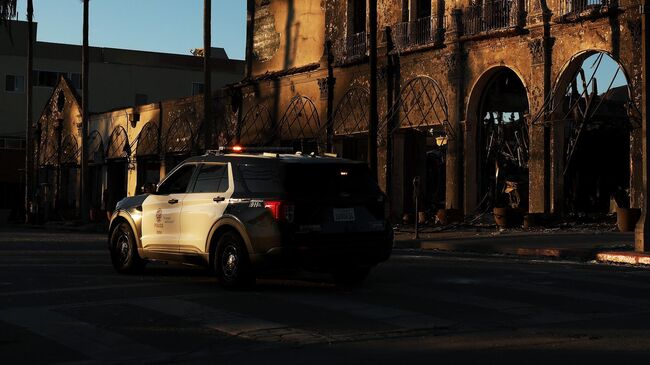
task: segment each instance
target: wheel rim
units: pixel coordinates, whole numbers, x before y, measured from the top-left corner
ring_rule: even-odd
[[[239,266],[239,256],[237,248],[231,244],[230,244],[225,247],[222,255],[221,266],[224,277],[228,280],[232,280],[237,277]]]
[[[131,253],[130,246],[130,241],[127,232],[122,232],[118,238],[117,241],[116,247],[120,264],[123,265],[129,261]]]

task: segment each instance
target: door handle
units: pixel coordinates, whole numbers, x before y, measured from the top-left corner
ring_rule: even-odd
[[[174,205],[172,204],[176,204],[180,201],[177,199],[172,199],[168,200],[168,203]]]
[[[225,201],[225,197],[216,197],[212,199],[214,200],[212,201],[217,202],[221,202]]]

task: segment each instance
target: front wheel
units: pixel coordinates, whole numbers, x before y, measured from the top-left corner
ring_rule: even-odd
[[[249,287],[255,285],[255,278],[245,246],[242,239],[237,233],[231,232],[227,232],[218,240],[214,262],[214,268],[219,281],[222,286],[228,289],[239,289]]]
[[[145,266],[145,261],[140,258],[137,250],[137,246],[133,232],[128,224],[123,222],[118,225],[113,231],[111,235],[110,248],[112,264],[116,271],[125,274],[140,272]]]

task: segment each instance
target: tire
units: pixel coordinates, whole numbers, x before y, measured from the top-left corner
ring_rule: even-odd
[[[135,237],[132,230],[128,224],[124,222],[122,222],[112,231],[110,240],[110,251],[112,264],[116,271],[123,274],[139,273],[145,266],[145,261],[141,259],[138,253]]]
[[[370,267],[360,266],[355,267],[346,267],[337,269],[332,272],[333,279],[338,286],[351,287],[356,287],[361,286],[370,273],[371,269]]]
[[[227,232],[218,240],[214,261],[214,269],[220,284],[227,289],[241,289],[251,287],[255,284],[255,278],[246,248],[241,237],[236,232]]]

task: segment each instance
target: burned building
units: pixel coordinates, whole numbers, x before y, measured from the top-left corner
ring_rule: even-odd
[[[88,146],[89,204],[93,221],[106,219],[105,211],[111,211],[122,197],[139,194],[139,189],[146,183],[158,183],[168,172],[185,159],[204,150],[204,140],[201,136],[205,121],[203,113],[203,96],[193,96],[91,114],[86,142]],[[35,153],[39,168],[36,173],[38,184],[36,200],[40,217],[44,220],[74,219],[80,217],[80,176],[82,139],[80,98],[69,80],[62,75],[38,122],[38,133]],[[223,116],[232,115],[228,101],[220,92],[213,99],[213,113],[221,117],[211,120],[213,124],[224,123]]]
[[[378,1],[378,88],[379,98],[378,151],[380,183],[390,197],[395,218],[412,211],[413,177],[420,177],[425,210],[457,209],[469,216],[499,205],[515,206],[531,213],[606,213],[613,195],[621,206],[640,207],[642,198],[640,108],[641,96],[641,24],[638,0],[418,0]],[[359,161],[368,159],[369,101],[369,10],[367,0],[249,0],[248,78],[233,87],[241,97],[229,136],[232,143],[297,146],[307,152],[328,150]]]

